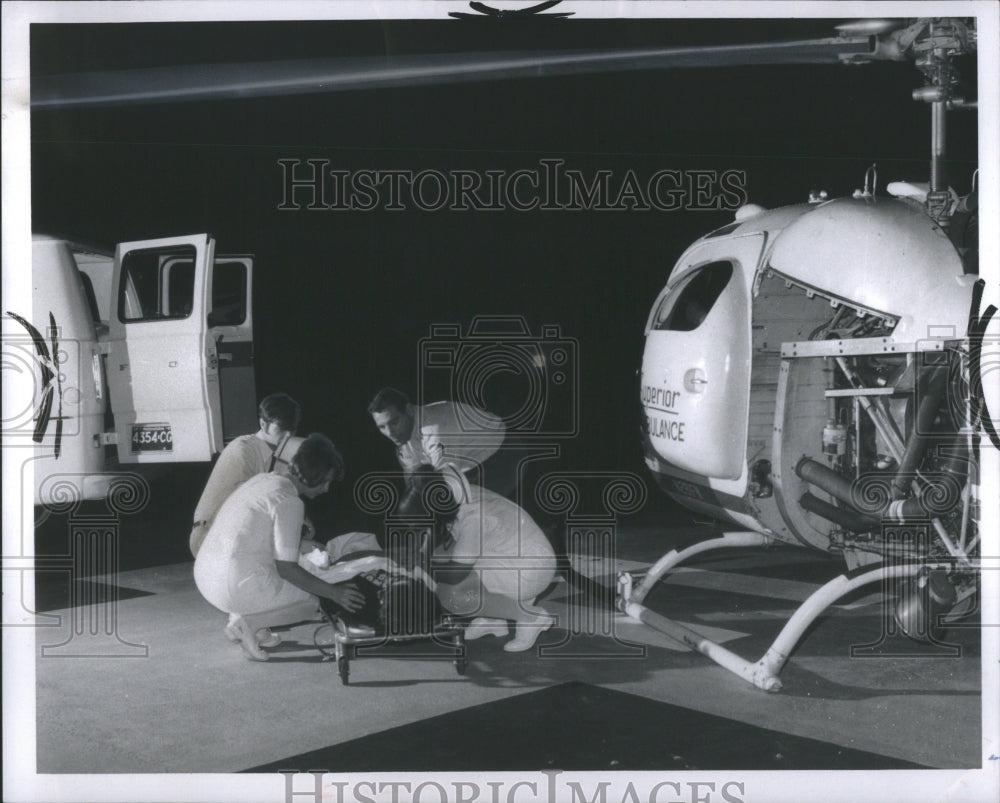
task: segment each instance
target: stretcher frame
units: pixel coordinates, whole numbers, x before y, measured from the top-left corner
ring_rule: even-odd
[[[324,614],[324,622],[314,633],[314,644],[323,656],[323,661],[336,660],[338,672],[343,685],[349,685],[350,675],[350,662],[362,656],[358,653],[359,648],[427,640],[442,644],[450,642],[451,650],[443,656],[450,658],[457,673],[461,676],[465,674],[468,662],[464,633],[464,627],[459,626],[451,616],[446,616],[429,632],[400,635],[377,632],[373,635],[357,636],[349,634],[339,618]],[[320,632],[329,626],[333,628],[333,651],[320,643]]]

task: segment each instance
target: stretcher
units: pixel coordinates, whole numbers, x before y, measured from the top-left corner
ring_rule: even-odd
[[[314,635],[314,643],[325,661],[336,660],[339,675],[343,685],[349,685],[351,661],[374,653],[374,648],[390,644],[430,640],[447,648],[425,657],[449,657],[458,675],[464,675],[467,667],[467,659],[464,635],[464,627],[457,624],[452,617],[444,617],[428,632],[392,635],[383,633],[360,634],[337,618],[324,615],[325,620]],[[371,653],[358,651],[364,648],[373,648]]]
[[[353,581],[366,596],[366,607],[357,613],[337,612],[336,607],[322,604],[324,621],[314,632],[314,644],[326,661],[336,660],[339,676],[344,685],[349,685],[351,661],[367,655],[378,655],[378,649],[388,645],[427,641],[444,648],[405,657],[449,658],[459,675],[464,675],[467,665],[464,624],[455,617],[442,614],[436,600],[433,582],[419,566],[409,570],[404,569],[383,552],[371,548],[378,545],[373,536],[353,533],[330,540],[326,549],[316,549],[300,557],[300,565],[327,582],[336,583]],[[337,556],[338,562],[328,565],[330,556]]]

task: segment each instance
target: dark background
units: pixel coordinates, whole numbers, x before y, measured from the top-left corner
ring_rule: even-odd
[[[556,325],[579,345],[580,434],[560,442],[562,468],[645,472],[639,447],[636,369],[640,365],[645,319],[676,258],[695,238],[732,220],[732,211],[661,211],[406,212],[280,211],[283,175],[277,160],[324,158],[340,169],[539,170],[539,159],[558,158],[587,175],[610,169],[613,186],[630,169],[642,178],[662,169],[746,170],[749,200],[767,207],[803,202],[813,188],[844,196],[862,186],[866,167],[877,162],[879,191],[892,179],[928,180],[930,108],[909,98],[922,79],[911,64],[878,64],[851,67],[814,65],[637,71],[267,98],[32,112],[31,162],[33,230],[112,247],[116,242],[208,231],[217,239],[216,253],[256,254],[254,305],[258,395],[283,389],[303,403],[303,431],[324,430],[343,448],[351,478],[394,466],[391,446],[376,434],[364,407],[383,384],[417,392],[419,343],[436,323],[468,326],[475,315],[520,315],[536,334],[543,325]],[[190,63],[418,52],[686,45],[792,40],[834,35],[834,21],[533,20],[523,23],[477,21],[32,25],[31,75]],[[955,189],[968,191],[976,159],[976,116],[957,113],[949,116],[950,171]]]

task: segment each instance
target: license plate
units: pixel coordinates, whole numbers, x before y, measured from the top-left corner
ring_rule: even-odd
[[[132,425],[131,446],[133,452],[156,451],[172,451],[172,433],[169,423],[144,423]]]

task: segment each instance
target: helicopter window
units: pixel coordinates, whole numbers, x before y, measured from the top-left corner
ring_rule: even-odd
[[[181,319],[189,316],[193,307],[195,278],[194,262],[195,250],[192,246],[181,248],[129,251],[123,259],[118,305],[119,318],[124,322],[136,322],[169,319]]]
[[[691,331],[697,328],[707,316],[729,282],[733,274],[733,264],[728,261],[715,261],[702,266],[693,271],[676,287],[665,295],[656,313],[652,328],[656,330],[679,331]]]
[[[742,225],[742,221],[735,221],[711,232],[706,235],[704,239],[709,239],[724,236],[733,232]]]

